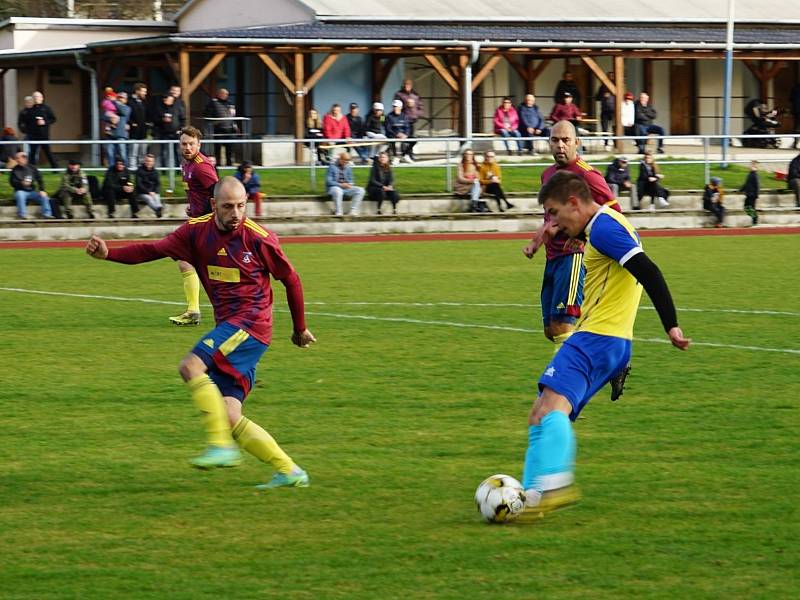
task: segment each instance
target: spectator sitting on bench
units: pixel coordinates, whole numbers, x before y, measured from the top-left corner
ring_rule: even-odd
[[[504,138],[503,140],[506,150],[509,155],[513,154],[508,142],[509,137],[517,138],[518,154],[522,155],[524,146],[520,139],[521,135],[519,129],[519,117],[509,97],[503,99],[502,103],[496,110],[493,117],[494,133]]]
[[[329,165],[326,178],[326,186],[327,192],[334,202],[334,216],[343,216],[342,203],[343,199],[352,199],[349,216],[358,216],[362,200],[365,192],[363,188],[354,185],[352,169],[348,152],[344,151],[339,154],[338,159]]]
[[[569,92],[565,92],[561,101],[554,106],[549,117],[553,123],[557,123],[562,120],[568,120],[577,128],[582,118],[582,114],[580,109],[573,101],[573,95]]]
[[[54,217],[73,219],[72,202],[75,201],[84,204],[90,219],[96,218],[93,211],[92,198],[89,189],[88,179],[81,169],[80,161],[70,160],[61,180],[60,186],[52,205]]]
[[[377,214],[381,215],[381,208],[383,200],[389,200],[392,205],[393,215],[397,212],[396,207],[400,197],[394,187],[394,175],[391,168],[389,155],[385,150],[378,154],[377,160],[373,162],[367,187],[367,191],[369,198],[377,203]]]
[[[255,171],[252,162],[245,160],[239,166],[233,176],[241,182],[245,188],[248,200],[252,202],[254,207],[255,216],[261,216],[261,203],[262,195],[260,191],[260,180],[259,176]]]
[[[546,127],[545,120],[535,102],[535,96],[532,94],[526,94],[523,104],[520,104],[517,110],[519,118],[519,130],[522,137],[541,137],[545,138],[549,137],[549,129]],[[523,143],[530,154],[535,155],[534,141],[530,140]]]
[[[503,212],[503,208],[502,204],[504,201],[508,210],[515,207],[507,199],[501,185],[501,169],[496,160],[496,154],[492,151],[485,152],[484,159],[479,170],[479,178],[482,188],[482,192],[494,196],[498,206],[498,211]]]
[[[653,123],[657,116],[657,112],[649,103],[650,96],[644,92],[639,93],[639,99],[635,104],[635,123],[638,136],[646,136],[652,134],[662,136],[666,133],[662,127]],[[647,141],[647,138],[636,140],[640,155],[644,154]],[[658,153],[664,153],[663,145],[664,143],[663,137],[659,137],[658,142]]]
[[[715,221],[714,226],[718,228],[722,227],[725,214],[725,210],[723,202],[724,196],[724,191],[722,187],[722,180],[718,177],[711,177],[709,183],[704,187],[703,202],[703,206],[704,210],[710,211],[714,217]]]
[[[657,203],[659,208],[665,208],[669,207],[668,196],[669,198],[669,191],[660,185],[660,181],[665,176],[659,172],[659,169],[655,162],[652,152],[646,151],[642,161],[640,163],[639,175],[637,181],[638,191],[638,196],[640,201],[646,196],[650,196],[651,200],[650,209],[654,211]]]
[[[319,117],[318,111],[312,108],[309,111],[306,121],[305,135],[306,139],[315,139],[320,141],[316,144],[317,164],[328,164],[328,154],[327,150],[321,147],[322,142],[325,138],[322,129],[322,122]],[[311,143],[307,142],[303,145],[309,147]]]
[[[481,188],[479,173],[479,169],[474,158],[474,152],[468,148],[462,155],[462,159],[458,167],[456,180],[454,186],[455,195],[462,197],[469,197],[470,201],[468,212],[490,212],[488,207],[485,202],[480,200]]]
[[[380,139],[387,139],[384,123],[385,118],[384,113],[384,105],[380,102],[374,102],[371,110],[367,117],[365,124],[365,134],[367,138],[371,140]],[[384,145],[374,144],[369,147],[369,157],[373,158],[386,147]]]
[[[160,177],[158,172],[155,168],[156,159],[154,154],[149,153],[144,156],[143,162],[138,168],[136,172],[136,180],[134,192],[137,203],[144,203],[154,212],[157,218],[162,218],[163,207],[160,196]]]
[[[364,119],[360,115],[360,110],[358,104],[354,102],[349,105],[349,112],[346,116],[349,125],[351,136],[354,140],[363,139],[366,135],[366,131]],[[354,149],[360,158],[361,164],[368,164],[369,150],[367,146],[355,145]]]
[[[106,172],[103,184],[103,197],[106,203],[108,212],[108,218],[114,218],[117,200],[127,200],[129,204],[131,212],[131,218],[137,218],[138,205],[134,195],[134,187],[130,173],[125,162],[121,157],[117,157],[114,164],[109,167]]]
[[[626,156],[620,156],[615,159],[607,168],[605,179],[615,197],[618,198],[621,190],[625,190],[629,191],[631,199],[631,206],[633,210],[640,210],[638,195],[638,191],[636,186],[632,184],[628,166],[628,160]]]
[[[323,117],[322,130],[324,137],[329,140],[346,140],[334,142],[338,144],[345,144],[351,137],[351,132],[348,119],[342,115],[340,104],[333,104],[329,113]]]
[[[17,208],[17,217],[24,220],[28,218],[26,209],[27,201],[32,200],[39,202],[43,218],[53,218],[49,197],[44,189],[43,179],[37,168],[33,165],[28,163],[28,155],[24,152],[17,152],[14,158],[16,164],[9,174],[9,182],[14,191],[14,196]]]
[[[403,109],[404,108],[402,100],[397,99],[392,102],[392,111],[386,115],[384,124],[387,138],[394,139],[404,140],[408,138],[410,134],[410,124]],[[404,161],[408,163],[413,163],[410,153],[409,144],[406,142],[401,142],[399,151],[402,156]],[[398,165],[400,160],[395,143],[389,143],[389,151],[393,157],[392,164]]]

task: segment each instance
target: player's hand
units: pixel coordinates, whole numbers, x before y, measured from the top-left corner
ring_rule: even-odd
[[[101,238],[93,234],[86,245],[86,253],[94,258],[103,260],[107,258],[108,254],[108,248],[106,242]]]
[[[524,247],[523,250],[524,255],[529,259],[532,259],[539,247],[539,245],[534,241],[532,241]]]
[[[691,342],[691,338],[685,338],[682,330],[678,327],[674,327],[669,330],[668,335],[673,346],[681,350],[687,350]]]
[[[308,348],[311,344],[316,342],[315,336],[307,329],[301,332],[295,331],[292,335],[292,342],[297,346],[301,348]]]

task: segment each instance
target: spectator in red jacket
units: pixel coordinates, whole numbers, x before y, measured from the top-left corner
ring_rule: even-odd
[[[349,140],[351,137],[351,132],[348,120],[342,113],[340,104],[334,104],[329,112],[323,117],[322,128],[323,135],[326,139],[333,140]]]
[[[580,108],[573,102],[573,95],[569,92],[564,92],[563,101],[556,104],[553,109],[549,118],[555,123],[562,120],[567,120],[577,127],[582,115]]]
[[[496,110],[494,114],[493,122],[495,133],[503,137],[506,150],[509,155],[513,154],[509,147],[507,138],[512,137],[517,138],[518,154],[523,155],[524,145],[520,140],[521,135],[519,131],[519,116],[510,98],[507,97],[503,99],[502,103]]]

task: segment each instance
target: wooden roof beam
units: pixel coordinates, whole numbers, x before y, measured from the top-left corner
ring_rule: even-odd
[[[500,60],[502,60],[503,56],[499,54],[495,54],[485,63],[474,77],[472,81],[471,91],[474,92],[481,83],[495,67]]]
[[[293,94],[297,91],[293,82],[288,77],[284,71],[265,53],[257,53],[258,58],[264,63],[269,70],[289,92]]]
[[[338,59],[338,54],[330,53],[323,61],[313,74],[307,79],[305,84],[302,89],[304,94],[308,94],[308,93],[333,64]]]
[[[460,90],[457,82],[446,67],[442,63],[437,56],[430,54],[424,54],[424,57],[427,61],[445,82],[451,90],[457,93]]]
[[[581,56],[582,61],[586,64],[599,80],[608,88],[612,95],[617,96],[617,89],[615,84],[608,78],[606,74],[594,60],[588,56]]]
[[[225,52],[220,52],[213,55],[212,57],[194,78],[189,83],[185,91],[186,97],[190,96],[205,79],[219,64],[227,55]],[[188,67],[187,69],[187,75],[188,73]]]

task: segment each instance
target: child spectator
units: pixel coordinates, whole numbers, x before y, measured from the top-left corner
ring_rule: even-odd
[[[758,175],[758,161],[752,161],[750,170],[744,183],[739,191],[745,193],[744,210],[751,218],[753,226],[758,224],[758,214],[755,207],[760,191],[760,183]]]
[[[497,203],[499,212],[503,212],[503,208],[502,204],[504,201],[508,210],[515,207],[507,200],[501,185],[501,170],[500,166],[496,161],[496,154],[492,151],[485,152],[484,159],[479,170],[479,178],[483,193],[491,194],[495,199]]]
[[[711,212],[715,219],[715,227],[719,228],[723,226],[725,211],[723,203],[724,193],[722,186],[722,180],[718,177],[711,177],[710,182],[705,186],[703,198],[703,208]]]
[[[244,186],[247,194],[247,198],[254,203],[255,216],[261,216],[261,202],[262,196],[260,190],[260,179],[258,175],[254,170],[252,163],[249,161],[243,161],[239,166],[233,176],[240,180]]]
[[[384,200],[389,200],[392,205],[393,214],[396,214],[396,207],[400,197],[394,187],[394,175],[391,168],[389,155],[387,151],[383,151],[378,154],[378,159],[373,162],[367,187],[367,191],[369,198],[377,203],[377,214],[381,214],[381,205]]]

